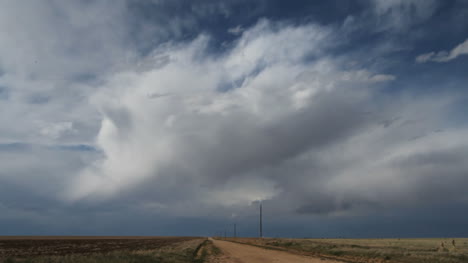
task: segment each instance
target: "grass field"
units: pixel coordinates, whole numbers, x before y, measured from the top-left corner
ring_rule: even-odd
[[[0,262],[11,263],[15,262],[34,263],[73,263],[77,262],[90,263],[122,263],[126,262],[137,263],[181,263],[185,262],[198,263],[209,262],[210,256],[222,253],[213,243],[205,238],[181,237],[0,237]],[[468,262],[468,239],[341,239],[315,239],[259,238],[231,238],[227,240],[277,250],[283,250],[295,253],[355,263],[391,262],[410,263],[420,263],[424,262],[437,263],[449,263]]]
[[[275,249],[287,250],[293,252],[309,255],[313,255],[342,260],[348,262],[360,262],[364,263],[373,262],[391,262],[414,263],[426,262],[435,263],[449,263],[468,262],[468,239],[463,238],[449,239],[433,238],[435,239],[302,239],[266,238],[262,239],[252,238],[238,238],[229,240]]]
[[[204,255],[196,252],[202,248],[206,239],[202,238],[184,237],[0,237],[0,262],[10,263],[14,262],[37,263],[64,263],[85,262],[83,263],[132,262],[155,263],[162,262],[166,263],[199,262],[203,262]]]

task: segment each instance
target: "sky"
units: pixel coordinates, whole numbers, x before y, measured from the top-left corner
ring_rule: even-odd
[[[266,0],[82,0],[70,1],[52,0],[30,1],[0,0],[0,235],[175,235],[212,236],[226,231],[229,236],[235,223],[240,236],[258,236],[258,206],[262,201],[264,214],[264,235],[273,237],[468,237],[468,86],[468,0],[356,0],[352,1]]]

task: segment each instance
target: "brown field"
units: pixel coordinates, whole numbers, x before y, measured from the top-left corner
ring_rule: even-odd
[[[304,255],[315,256],[328,259],[357,263],[382,262],[419,263],[425,262],[438,263],[455,263],[468,262],[468,238],[453,238],[411,239],[298,239],[276,238],[229,238],[226,240],[277,250],[282,250]],[[451,243],[455,240],[455,246]]]
[[[262,262],[258,258],[274,258],[276,262],[291,262],[291,260],[281,261],[281,256],[285,258],[297,258],[296,263],[301,258],[307,262],[390,263],[420,263],[424,262],[439,263],[453,263],[468,262],[468,239],[459,238],[455,239],[301,239],[275,238],[228,238],[226,242],[203,238],[187,237],[90,237],[83,236],[77,237],[24,237],[0,237],[0,262],[11,263],[72,263],[76,262],[91,263],[122,263],[126,262],[161,263],[179,263],[188,262],[197,263]],[[285,251],[296,255],[285,254]],[[246,245],[239,245],[234,243],[241,243]]]
[[[76,237],[56,236],[46,237],[31,237],[23,236],[21,237],[0,237],[0,262],[120,262],[192,262],[191,258],[196,250],[205,239],[192,237],[88,237],[84,236]]]

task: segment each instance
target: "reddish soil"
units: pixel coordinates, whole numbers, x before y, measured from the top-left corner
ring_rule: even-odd
[[[79,237],[75,236],[71,237],[64,236],[56,237],[24,237],[0,237],[0,258],[15,257],[25,257],[43,255],[60,255],[77,254],[100,253],[113,251],[132,250],[145,250],[156,249],[161,247],[195,239],[194,237],[84,237]]]
[[[263,263],[267,262],[288,263],[294,262],[297,263],[340,263],[339,261],[329,260],[299,255],[282,251],[272,250],[256,247],[254,246],[218,240],[213,240],[215,246],[219,248],[223,253],[222,255],[212,258],[210,262],[213,263]]]

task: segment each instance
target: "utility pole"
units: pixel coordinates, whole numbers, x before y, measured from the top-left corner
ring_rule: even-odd
[[[260,211],[259,226],[259,234],[260,238],[263,238],[262,220],[262,202],[260,202]]]

